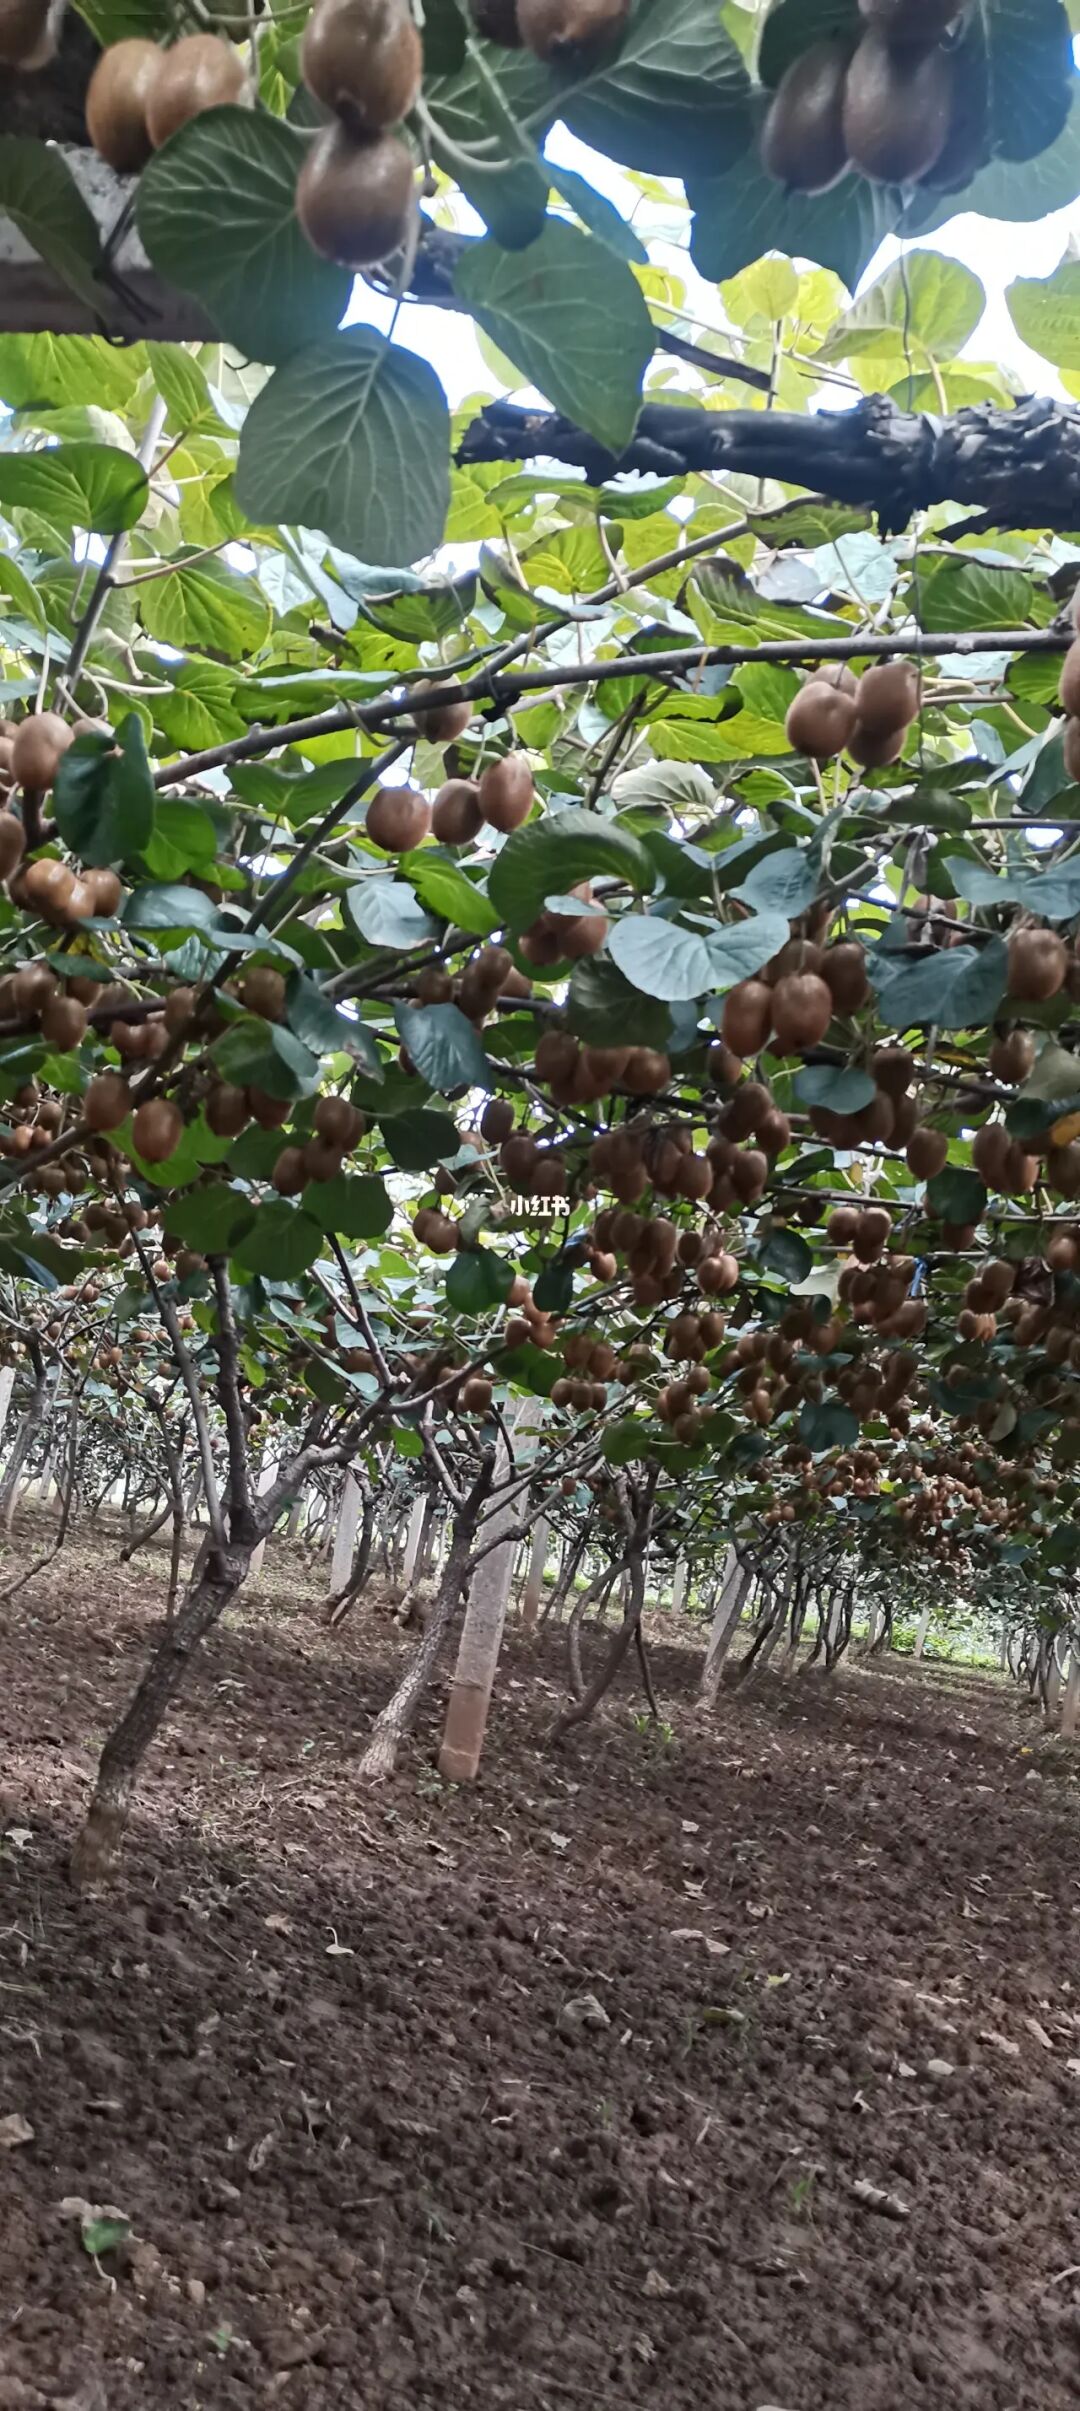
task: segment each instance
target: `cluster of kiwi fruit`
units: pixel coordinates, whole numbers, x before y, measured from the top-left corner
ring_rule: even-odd
[[[301,74],[309,93],[331,113],[331,121],[316,135],[297,180],[297,213],[307,238],[317,253],[346,267],[365,270],[409,245],[417,220],[415,169],[411,150],[396,129],[419,99],[423,70],[423,46],[408,0],[317,0],[304,31],[300,53]]]
[[[869,181],[903,188],[926,184],[946,192],[967,184],[985,158],[987,138],[985,97],[978,74],[961,64],[957,41],[969,12],[969,0],[858,0],[863,29],[857,43],[842,34],[818,40],[790,64],[777,87],[761,133],[761,158],[768,173],[790,190],[813,195],[829,191],[852,170]]]
[[[453,777],[443,783],[431,804],[421,792],[406,785],[379,787],[367,808],[365,835],[386,854],[400,855],[416,849],[430,833],[442,844],[456,847],[472,843],[486,825],[505,835],[522,826],[532,809],[535,793],[532,773],[525,755],[513,751],[490,763],[477,778]],[[453,736],[452,715],[458,711],[471,712],[467,705],[445,707],[445,713],[414,714],[417,722],[440,720],[449,737]]]
[[[570,64],[613,46],[622,35],[629,17],[631,0],[467,0],[474,26],[483,38],[505,47],[528,47],[537,57],[554,64]]]
[[[1063,661],[1059,689],[1059,698],[1066,717],[1064,733],[1064,766],[1070,780],[1080,783],[1080,633],[1066,653]],[[1071,617],[1074,629],[1080,631],[1080,586],[1072,594]]]
[[[93,917],[113,917],[119,909],[124,892],[117,874],[106,867],[77,873],[56,857],[42,855],[27,865],[24,861],[27,843],[26,823],[9,806],[16,787],[36,801],[51,789],[64,756],[78,735],[89,729],[99,734],[92,722],[78,720],[70,724],[52,711],[41,711],[17,723],[3,722],[0,743],[0,875],[14,902],[61,928],[71,928]]]
[[[243,58],[231,44],[210,32],[183,36],[166,49],[143,37],[121,39],[104,50],[91,77],[85,101],[88,138],[99,155],[119,174],[135,174],[174,133],[208,110],[229,104],[250,105],[253,95]]]
[[[776,1054],[791,1054],[812,1048],[823,1040],[835,1015],[856,1013],[870,994],[865,953],[859,942],[839,940],[827,946],[808,936],[793,939],[756,975],[733,986],[724,998],[720,1027],[725,1055],[715,1048],[710,1058],[710,1069],[717,1078],[733,1077],[726,1065],[732,1058],[736,1068],[768,1047]]]
[[[902,757],[910,726],[917,720],[922,703],[919,674],[909,661],[893,660],[874,664],[858,680],[845,664],[820,665],[792,702],[785,721],[788,741],[798,753],[820,764],[845,756],[864,770],[889,767]]]

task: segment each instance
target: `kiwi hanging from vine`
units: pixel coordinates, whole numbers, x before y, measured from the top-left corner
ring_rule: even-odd
[[[622,32],[629,16],[630,0],[517,0],[517,23],[521,40],[541,59],[557,64],[573,60],[575,55],[599,49],[614,42]]]
[[[0,0],[0,63],[29,71],[44,66],[55,53],[55,38],[50,28],[48,0]]]
[[[844,131],[845,82],[851,55],[850,45],[839,38],[816,42],[789,66],[774,96],[761,135],[761,159],[768,173],[790,190],[814,195],[828,191],[844,177],[850,166]]]
[[[414,169],[411,155],[404,143],[394,135],[382,134],[363,141],[354,140],[342,124],[335,122],[316,136],[297,182],[297,213],[305,234],[315,252],[344,266],[359,269],[376,264],[400,248],[408,239],[416,208]]]
[[[470,13],[477,32],[481,37],[505,47],[518,48],[522,46],[522,35],[518,20],[517,0],[469,0]]]
[[[146,126],[152,146],[157,149],[184,125],[211,108],[244,102],[250,97],[247,72],[239,50],[213,34],[186,36],[160,55],[158,67],[146,100]]]
[[[848,70],[844,93],[843,130],[846,148],[853,165],[869,180],[903,187],[917,182],[933,169],[943,152],[951,130],[955,95],[954,63],[951,54],[943,48],[898,48],[878,30],[870,29],[859,44]]]
[[[377,134],[401,121],[415,105],[420,89],[424,59],[421,39],[406,0],[318,0],[304,30],[300,55],[301,73],[308,90],[358,132]]]
[[[86,94],[86,125],[90,140],[98,155],[120,174],[137,173],[152,156],[153,146],[148,126],[148,111],[151,93],[165,56],[157,44],[145,39],[134,38],[117,42],[103,52],[95,68]]]
[[[808,682],[790,705],[786,720],[786,734],[793,748],[813,761],[824,762],[836,759],[846,748],[856,725],[857,713],[855,696],[817,679]]]

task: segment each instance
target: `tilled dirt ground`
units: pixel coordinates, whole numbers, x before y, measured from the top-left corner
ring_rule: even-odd
[[[794,1675],[701,1716],[689,1650],[653,1649],[666,1730],[644,1733],[628,1690],[555,1758],[541,1748],[561,1680],[559,1640],[508,1644],[482,1780],[473,1793],[445,1791],[431,1771],[440,1695],[393,1785],[371,1794],[356,1781],[356,1750],[408,1644],[376,1609],[327,1637],[300,1556],[280,1548],[243,1613],[210,1647],[147,1772],[119,1886],[78,1900],[65,1865],[104,1725],[131,1688],[152,1635],[161,1561],[120,1569],[106,1537],[84,1545],[8,1610],[0,1652],[5,1837],[0,1865],[0,2410],[207,2411],[280,2404],[287,2411],[759,2411],[1074,2411],[1080,2379],[1078,1796],[1072,1761],[994,1680],[929,1668]],[[93,2257],[77,2204],[122,2211],[131,2239]]]

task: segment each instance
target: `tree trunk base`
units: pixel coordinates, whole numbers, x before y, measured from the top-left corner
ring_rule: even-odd
[[[123,1801],[94,1796],[85,1822],[73,1846],[69,1867],[72,1884],[79,1891],[107,1881],[116,1870],[127,1822],[127,1809]]]

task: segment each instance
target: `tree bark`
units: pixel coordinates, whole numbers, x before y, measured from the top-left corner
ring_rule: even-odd
[[[183,1605],[154,1653],[131,1702],[105,1741],[86,1822],[75,1846],[71,1864],[72,1879],[79,1885],[102,1880],[113,1868],[120,1848],[140,1767],[183,1680],[189,1658],[232,1601],[247,1574],[251,1552],[250,1545],[219,1548],[208,1538],[201,1549]]]

